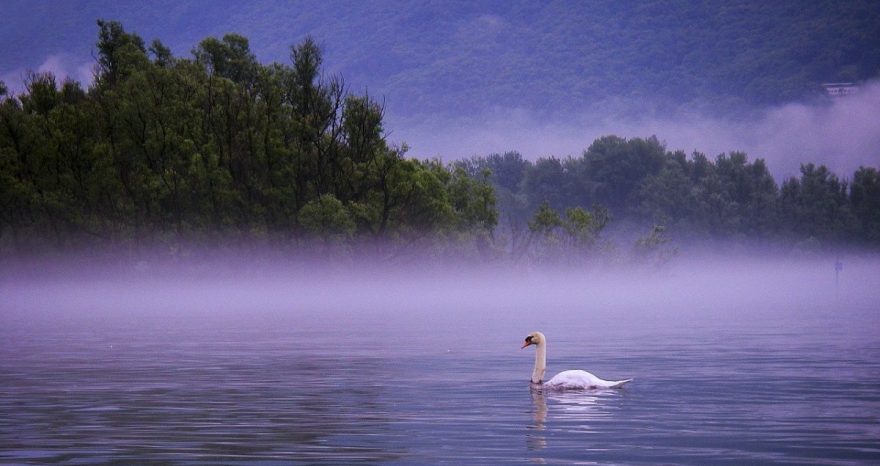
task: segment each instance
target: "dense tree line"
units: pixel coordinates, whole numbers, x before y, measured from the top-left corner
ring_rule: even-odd
[[[583,262],[598,257],[620,257],[620,241],[610,241],[609,228],[631,245],[631,256],[663,261],[689,239],[756,240],[805,248],[851,244],[880,246],[880,176],[875,168],[863,167],[843,180],[823,166],[803,165],[800,175],[777,184],[762,159],[751,161],[742,153],[721,154],[712,161],[705,154],[668,151],[655,137],[628,139],[608,135],[595,141],[580,157],[527,159],[515,152],[478,157],[446,165],[436,160],[420,161],[405,157],[406,147],[390,147],[384,138],[383,105],[367,95],[350,94],[341,77],[324,75],[321,50],[310,38],[291,48],[289,64],[258,64],[246,38],[233,34],[204,40],[195,47],[192,58],[175,57],[158,39],[149,45],[116,22],[100,21],[95,81],[87,90],[74,81],[59,82],[49,73],[31,73],[24,94],[12,96],[0,82],[0,253],[15,253],[94,245],[128,247],[163,245],[174,251],[190,243],[213,245],[231,243],[281,244],[319,252],[344,251],[367,244],[393,252],[418,250],[430,254],[446,251],[519,262]]]
[[[350,244],[359,241],[406,244],[425,240],[476,245],[497,223],[493,192],[486,180],[468,176],[463,169],[404,157],[406,147],[389,147],[384,138],[383,105],[369,96],[350,94],[341,77],[323,74],[321,49],[310,38],[291,48],[290,65],[257,63],[246,38],[233,34],[204,40],[193,50],[193,58],[177,58],[158,39],[149,45],[116,22],[100,21],[95,83],[86,90],[73,80],[60,83],[49,73],[32,73],[27,80],[27,91],[17,96],[0,95],[0,247],[7,252],[93,244],[114,245],[162,244],[174,247],[188,241],[209,243],[233,239],[291,243],[318,238],[320,243]]]
[[[798,247],[829,247],[847,245],[880,246],[880,179],[877,168],[860,167],[849,180],[839,178],[824,166],[802,165],[800,176],[787,179],[778,185],[761,159],[749,161],[746,154],[739,152],[718,155],[713,161],[698,151],[689,157],[681,151],[668,151],[655,137],[627,139],[607,135],[595,141],[580,157],[542,158],[532,163],[515,152],[472,158],[459,164],[473,175],[487,171],[496,190],[500,213],[499,236],[507,236],[510,250],[517,250],[536,231],[555,225],[558,232],[572,231],[558,212],[568,212],[568,218],[577,209],[588,215],[594,237],[609,221],[643,233],[636,245],[655,247],[673,237],[683,242],[692,239],[760,241]],[[592,207],[592,213],[582,209]]]

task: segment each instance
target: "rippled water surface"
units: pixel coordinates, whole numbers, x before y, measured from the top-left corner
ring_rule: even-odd
[[[763,309],[760,305],[726,310],[722,317],[710,307],[652,314],[648,304],[625,306],[601,314],[579,305],[560,310],[534,302],[512,310],[483,304],[447,312],[415,301],[390,314],[355,306],[323,308],[310,304],[266,311],[241,305],[215,313],[197,306],[190,312],[103,310],[92,312],[54,313],[6,305],[0,330],[0,463],[83,463],[157,461],[200,463],[385,462],[390,463],[514,463],[867,464],[880,462],[880,319],[874,306]],[[521,338],[536,328],[546,332],[549,342],[548,376],[563,369],[587,369],[607,379],[635,377],[624,390],[548,393],[529,390],[528,381],[534,355],[531,348],[520,350]]]

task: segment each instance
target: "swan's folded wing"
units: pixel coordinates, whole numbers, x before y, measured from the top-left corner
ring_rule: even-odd
[[[618,388],[632,381],[632,379],[628,379],[617,381],[610,381],[604,380],[587,371],[579,370],[567,370],[558,374],[545,384],[553,388],[568,389],[583,389],[606,388]]]

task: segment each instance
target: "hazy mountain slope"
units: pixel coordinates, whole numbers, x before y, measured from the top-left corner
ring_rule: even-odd
[[[614,106],[621,102],[649,102],[670,104],[704,102],[704,107],[726,110],[752,104],[774,104],[816,94],[821,82],[870,79],[880,73],[880,2],[865,0],[835,1],[561,1],[539,2],[515,1],[390,1],[346,2],[319,0],[288,2],[273,0],[243,3],[229,0],[185,3],[165,0],[146,3],[107,1],[85,2],[7,1],[0,31],[0,76],[7,80],[28,68],[35,69],[52,56],[70,70],[90,61],[96,35],[95,18],[117,19],[149,41],[159,37],[178,55],[185,55],[204,37],[234,31],[247,36],[261,61],[286,60],[288,47],[310,33],[325,47],[328,69],[342,73],[355,90],[384,96],[394,111],[401,114],[478,112],[492,106],[524,108],[540,112],[563,112]]]

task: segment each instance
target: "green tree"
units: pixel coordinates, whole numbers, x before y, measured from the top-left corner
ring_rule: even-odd
[[[724,205],[719,206],[724,217],[723,228],[726,233],[737,233],[747,235],[754,238],[769,230],[777,220],[776,209],[777,187],[763,160],[759,159],[752,163],[748,163],[746,154],[734,151],[727,156],[723,154],[718,157],[715,163],[717,175],[722,193]]]
[[[194,52],[197,61],[205,66],[210,75],[228,79],[233,82],[247,86],[252,84],[256,76],[258,65],[255,57],[249,47],[249,39],[237,34],[225,34],[221,40],[211,37],[202,41]],[[160,48],[157,58],[161,57],[165,60],[165,49]]]
[[[818,167],[810,163],[801,166],[801,178],[789,178],[783,184],[781,189],[780,206],[783,222],[789,234],[797,238],[813,237],[822,242],[838,242],[844,240],[852,228],[853,220],[847,204],[847,184],[842,182],[823,165]]]
[[[880,243],[880,174],[877,169],[870,167],[860,167],[854,174],[850,189],[849,202],[856,220],[859,237],[865,241],[876,244]]]
[[[637,189],[635,196],[638,201],[638,217],[653,223],[660,224],[679,225],[685,230],[692,228],[691,223],[695,214],[695,208],[692,197],[694,188],[694,184],[688,173],[693,169],[686,159],[684,154],[679,152],[674,154],[666,159],[662,169],[657,173],[646,177]]]
[[[339,239],[349,239],[355,233],[355,224],[350,213],[341,202],[331,194],[325,194],[316,199],[309,202],[302,208],[299,214],[300,223],[306,232],[317,237],[327,236]]]
[[[539,262],[579,264],[588,259],[593,252],[601,232],[605,227],[609,219],[607,210],[597,207],[592,212],[579,207],[566,209],[565,216],[561,216],[548,203],[544,202],[539,207],[529,224],[531,234],[525,249],[530,249],[532,261]]]
[[[611,211],[623,213],[636,189],[645,177],[661,171],[665,160],[665,149],[655,136],[644,140],[637,138],[628,140],[614,136],[605,136],[594,141],[583,155],[580,168],[579,185],[582,202],[596,203],[608,206]]]
[[[563,208],[567,206],[569,201],[565,187],[569,180],[566,171],[563,166],[562,160],[554,157],[540,159],[528,168],[523,180],[523,190],[533,207],[545,203],[555,208]]]
[[[142,67],[147,58],[144,40],[135,34],[127,33],[119,22],[114,21],[98,20],[99,34],[99,40],[97,44],[99,73],[97,79],[99,85],[113,85],[120,79],[125,77],[134,69]]]

